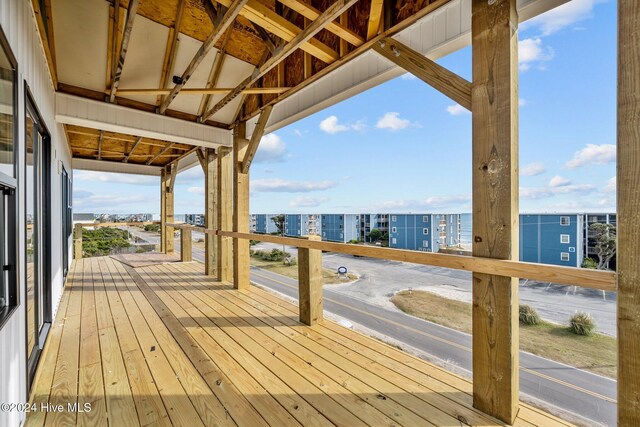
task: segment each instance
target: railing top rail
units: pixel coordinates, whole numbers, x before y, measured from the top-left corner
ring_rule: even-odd
[[[75,223],[74,226],[91,227],[106,227],[127,226],[142,225],[161,224],[161,221],[143,221],[145,222],[139,221],[141,222],[81,222]]]

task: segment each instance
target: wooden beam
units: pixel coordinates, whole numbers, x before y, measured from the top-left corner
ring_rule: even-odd
[[[227,94],[236,88],[227,88],[205,87],[203,88],[185,88],[181,90],[180,94],[187,95],[208,95]],[[118,90],[118,95],[163,95],[168,94],[172,91],[170,89],[154,88],[133,88],[131,89],[122,89]],[[258,87],[256,88],[248,88],[242,91],[243,94],[253,95],[258,94],[280,94],[290,89],[290,87]]]
[[[373,49],[390,61],[414,75],[467,109],[471,111],[471,92],[472,86],[470,82],[427,58],[418,52],[398,41],[391,38],[385,38],[374,44]]]
[[[218,179],[217,160],[215,151],[211,148],[207,148],[204,153],[205,173],[205,227],[208,229],[216,229],[217,220],[216,217],[217,179]],[[216,261],[215,257],[217,252],[217,246],[218,240],[215,235],[205,234],[205,274],[209,276],[217,277],[216,265]]]
[[[162,88],[168,88],[173,74],[176,53],[179,43],[179,35],[185,4],[185,0],[180,0],[178,6],[174,23],[174,25],[170,30],[165,53],[165,57],[163,63],[163,67],[160,82]],[[160,102],[164,102],[164,97],[161,97]]]
[[[637,424],[640,419],[640,359],[637,355],[640,351],[640,156],[640,2],[633,0],[618,0],[618,62],[617,133],[617,248],[618,294],[617,298],[618,364],[618,426],[632,426]]]
[[[367,40],[371,39],[377,35],[379,31],[383,13],[384,0],[372,0],[370,6],[370,11],[368,23],[367,28]]]
[[[173,193],[176,179],[177,175],[177,165],[173,164],[169,164],[164,168],[169,170],[170,172],[170,178],[168,183],[168,187],[167,191]]]
[[[255,127],[245,153],[244,156],[241,167],[241,171],[245,174],[249,172],[250,166],[258,148],[268,121],[274,106],[267,106],[262,112]]]
[[[164,100],[159,109],[159,113],[163,114],[171,103],[182,89],[198,66],[208,53],[220,39],[233,23],[240,12],[249,0],[233,0],[229,8],[224,15],[219,15],[214,25],[214,29],[198,50],[181,76],[181,82],[173,87],[171,91]]]
[[[271,38],[271,37],[266,30],[265,30],[260,26],[252,23],[253,27],[260,36],[263,41],[264,42],[267,49],[272,55],[276,49],[276,45],[275,43]]]
[[[246,122],[238,122],[234,128],[233,167],[233,232],[249,233],[249,174],[242,173],[239,153],[246,140]],[[241,239],[233,239],[233,274],[234,288],[246,290],[250,287],[250,262],[249,241]]]
[[[518,23],[516,0],[493,2],[474,0],[472,4],[472,55],[473,87],[472,93],[473,113],[472,117],[473,213],[473,256],[480,257],[513,260],[519,259],[518,160],[518,65],[517,61]],[[473,393],[474,407],[509,424],[514,423],[519,407],[519,321],[518,278],[499,276],[495,274],[474,273],[472,290]]]
[[[233,164],[233,155],[231,147],[221,147],[217,149],[217,176],[215,225],[217,230],[231,231],[233,228]],[[225,236],[216,235],[216,269],[218,280],[224,282],[233,282],[233,239]]]
[[[98,160],[101,160],[102,158],[102,147],[104,136],[104,131],[102,130],[99,131],[98,142]]]
[[[181,240],[181,244],[180,261],[183,262],[192,262],[192,232],[191,228],[181,228],[180,231]]]
[[[174,185],[177,173],[177,167],[174,165],[162,168],[161,177],[161,249],[163,253],[172,254],[174,251],[175,246],[174,237],[174,228],[166,223],[170,224],[174,222]]]
[[[273,34],[287,41],[291,40],[302,31],[299,27],[278,14],[260,1],[258,0],[249,0],[245,7],[239,14],[250,21],[262,27]],[[302,50],[327,63],[330,63],[338,59],[338,54],[330,47],[316,39],[310,39],[301,46]],[[230,5],[232,0],[218,0],[218,3],[226,6]]]
[[[331,22],[326,26],[326,30],[336,35],[345,41],[357,47],[363,44],[365,41],[360,35],[349,29],[347,25],[340,21],[340,23]],[[297,12],[310,21],[316,20],[321,15],[320,11],[309,4],[300,0],[278,0],[284,5]]]
[[[51,18],[51,9],[50,0],[46,0],[45,5],[45,10],[41,11],[39,0],[33,0],[31,1],[35,16],[37,27],[44,50],[50,76],[54,86],[57,90],[58,81],[55,54],[55,45],[53,37],[53,30]],[[43,17],[43,12],[47,16]]]
[[[322,291],[323,285],[322,262],[322,251],[316,249],[298,248],[298,266],[299,288],[299,314],[300,322],[310,326],[317,324],[323,320],[323,304]],[[320,236],[309,236],[309,240],[320,240]]]
[[[83,258],[83,228],[82,224],[75,224],[74,229],[74,259],[78,260]]]
[[[226,48],[233,30],[231,28],[226,32],[219,50],[214,60],[207,83],[207,89],[210,90],[216,88],[220,74],[226,59]],[[198,110],[198,116],[202,115],[209,107],[211,99],[211,93],[206,93],[202,98]]]
[[[310,54],[306,52],[304,52],[303,59],[303,79],[305,79],[309,78],[312,74],[312,58]],[[311,21],[307,18],[304,18],[304,22],[305,28],[308,27]],[[280,65],[284,66],[283,62],[277,65],[280,67]],[[283,72],[284,74],[284,70],[283,68]]]
[[[281,48],[265,62],[262,66],[257,69],[219,102],[202,116],[201,115],[200,121],[206,120],[222,108],[237,96],[245,89],[255,83],[260,78],[286,58],[294,51],[299,48],[327,25],[327,23],[332,21],[354,4],[358,0],[338,0],[324,11],[320,17],[314,21],[306,28],[297,35],[289,42]]]
[[[341,38],[339,44],[339,54],[340,58],[341,58],[346,55],[348,47],[348,45],[347,41]],[[340,16],[339,21],[342,26],[347,27],[348,27],[348,12],[346,12],[341,15]]]
[[[203,170],[203,172],[206,172],[206,164],[205,155],[200,147],[198,147],[197,151],[196,149],[196,154],[199,162]]]
[[[134,151],[142,141],[143,139],[140,135],[136,140],[133,146],[123,161],[125,163],[126,163],[130,160],[129,159]]]
[[[305,80],[296,86],[269,102],[267,105],[273,105],[295,94],[353,60],[364,53],[369,51],[377,41],[383,38],[392,36],[409,27],[429,14],[449,3],[452,0],[436,0],[422,8],[413,15],[399,22],[395,25],[362,45],[345,54],[340,60],[335,61],[313,74],[310,78]],[[249,120],[259,113],[257,109],[235,119],[245,121]]]
[[[163,155],[176,144],[174,143],[170,143],[162,150],[157,154],[151,158],[151,159],[146,162],[146,165],[150,165],[158,158]]]
[[[130,0],[127,10],[127,16],[122,41],[120,48],[116,70],[113,76],[110,88],[110,93],[108,98],[109,102],[114,103],[116,92],[119,84],[125,60],[133,25],[137,11],[139,0]]]

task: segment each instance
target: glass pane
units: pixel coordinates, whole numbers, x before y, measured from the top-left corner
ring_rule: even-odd
[[[5,203],[6,196],[1,193],[5,189],[0,185],[0,265],[4,265],[7,264],[7,258],[6,256],[8,247],[8,243],[5,234],[8,226]],[[0,309],[8,305],[8,272],[0,271]]]
[[[26,256],[27,262],[26,272],[27,278],[27,290],[26,294],[27,310],[27,322],[28,352],[29,354],[34,347],[36,334],[36,320],[35,291],[37,284],[37,240],[38,236],[36,232],[35,188],[35,170],[34,166],[35,154],[34,139],[36,131],[32,117],[27,112],[26,121],[26,182],[27,186],[26,191],[27,210],[26,214],[27,224],[27,252]]]
[[[15,75],[14,70],[5,51],[0,47],[0,172],[13,177],[15,176],[14,169],[14,91]]]

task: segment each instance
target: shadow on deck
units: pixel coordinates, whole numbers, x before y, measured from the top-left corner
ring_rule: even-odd
[[[145,426],[149,425],[228,426],[419,426],[502,425],[495,420],[472,408],[470,382],[402,351],[327,320],[311,328],[299,323],[297,307],[255,286],[248,292],[241,292],[205,277],[199,263],[172,263],[133,268],[108,257],[75,260],[34,383],[31,400],[39,408],[41,403],[64,406],[61,412],[38,411],[28,414],[27,425],[78,425]],[[564,422],[524,403],[515,425],[532,426],[569,425]],[[90,404],[91,411],[77,412],[68,410],[68,403]]]

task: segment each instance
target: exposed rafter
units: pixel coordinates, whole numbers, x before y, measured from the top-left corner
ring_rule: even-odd
[[[336,35],[356,47],[362,45],[365,41],[362,37],[350,29],[342,23],[331,22],[326,26],[326,30]],[[320,11],[309,4],[300,0],[279,0],[282,4],[299,13],[299,14],[312,21],[316,19],[321,15]]]
[[[325,10],[319,18],[315,20],[288,43],[281,48],[265,62],[262,66],[258,68],[248,77],[244,80],[231,92],[213,107],[202,115],[198,120],[201,122],[206,120],[222,108],[241,93],[245,89],[255,83],[261,77],[277,65],[297,49],[301,47],[328,24],[354,4],[358,0],[338,0]]]
[[[187,82],[200,63],[232,24],[242,9],[249,0],[234,0],[227,11],[222,15],[220,13],[214,24],[214,30],[201,46],[183,73],[179,84],[176,84],[169,94],[164,100],[159,109],[160,115],[164,113],[170,104]]]
[[[142,141],[143,138],[140,135],[135,142],[133,146],[127,155],[126,155],[124,160],[122,161],[125,163],[127,163],[132,155],[134,151]]]
[[[384,0],[371,0],[370,11],[367,29],[367,40],[371,39],[377,35],[379,31],[383,13]]]
[[[242,173],[248,173],[249,169],[260,143],[273,108],[273,106],[267,106],[262,110],[257,123],[254,129],[243,159],[241,169]]]
[[[182,18],[185,6],[186,0],[180,0],[179,2],[174,25],[170,30],[166,51],[160,83],[162,88],[168,88],[174,68],[176,54],[179,43],[179,39],[180,27],[182,22]],[[164,102],[164,97],[162,97],[160,102]]]
[[[98,144],[98,160],[101,160],[102,158],[102,148],[104,136],[104,131],[102,130],[99,131]]]
[[[207,88],[212,89],[216,87],[221,71],[226,59],[226,53],[225,51],[231,35],[233,26],[225,33],[222,43],[213,63],[207,83]],[[198,110],[198,117],[209,108],[212,93],[206,93],[202,98]]]
[[[373,49],[380,54],[389,60],[422,80],[437,90],[455,101],[466,109],[471,110],[471,97],[472,83],[452,72],[398,41],[391,38],[386,38],[373,45]]]
[[[110,92],[108,99],[112,104],[115,99],[116,92],[119,84],[126,56],[128,45],[130,39],[134,21],[136,16],[139,0],[130,0],[127,10],[127,16],[125,26],[116,69],[111,81]]]
[[[226,94],[234,90],[236,88],[226,88],[206,87],[204,88],[184,88],[180,93],[184,95],[213,95]],[[171,89],[139,88],[128,88],[117,91],[121,95],[165,95],[170,93]],[[258,87],[256,88],[248,88],[243,90],[242,93],[250,95],[267,94],[279,94],[291,88],[289,87]]]
[[[170,143],[162,150],[157,154],[151,158],[151,159],[146,162],[146,165],[150,165],[158,158],[163,155],[174,146],[175,143]]]
[[[204,172],[206,169],[205,155],[202,148],[198,147],[197,151],[196,149],[196,154],[199,162]]]
[[[299,27],[278,14],[267,6],[258,0],[249,0],[240,15],[286,41],[290,41],[302,31]],[[315,57],[327,63],[330,63],[338,59],[338,54],[330,47],[316,39],[308,39],[300,48],[309,53]],[[218,0],[219,3],[225,6],[230,6],[233,0]]]

